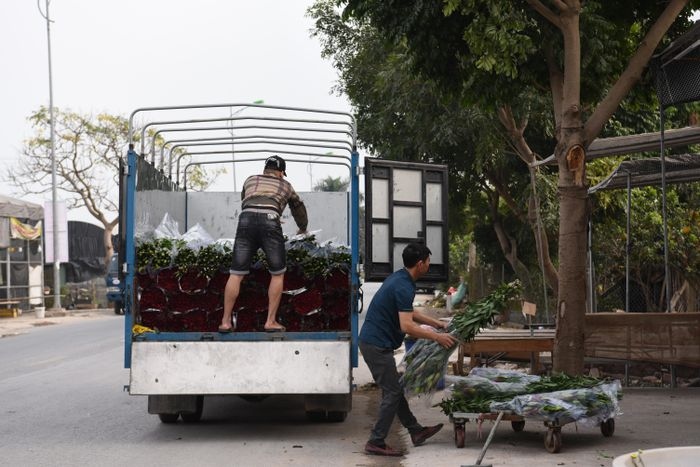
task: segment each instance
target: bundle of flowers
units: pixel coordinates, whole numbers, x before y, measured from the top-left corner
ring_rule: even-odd
[[[138,244],[136,252],[136,288],[137,292],[136,323],[161,331],[174,332],[216,332],[223,315],[224,289],[229,276],[228,272],[232,258],[232,249],[228,244],[215,242],[199,248],[191,248],[181,239],[157,238]],[[278,321],[290,331],[348,331],[350,327],[349,307],[350,303],[350,255],[347,248],[330,244],[319,245],[312,236],[287,242],[287,270],[284,281],[284,291],[278,312]],[[262,332],[267,313],[268,298],[267,294],[270,278],[263,251],[259,251],[255,258],[249,275],[244,278],[239,296],[234,306],[237,332]]]
[[[453,384],[449,387],[450,395],[438,404],[446,415],[450,415],[455,412],[482,413],[505,411],[528,418],[565,424],[573,421],[587,423],[598,424],[618,414],[618,401],[621,397],[619,381],[609,381],[586,376],[570,376],[563,374],[542,377],[513,372],[508,370],[488,369],[473,369],[478,370],[465,377],[452,377],[447,380]],[[478,375],[480,371],[489,378]]]
[[[590,388],[580,388],[544,393],[537,393],[517,396],[508,401],[490,403],[490,412],[507,411],[530,419],[557,423],[561,425],[572,422],[595,426],[619,414],[618,395],[620,384],[618,380],[611,382],[604,382]]]
[[[467,376],[463,376],[449,375],[445,376],[445,383],[453,388],[453,392],[473,393],[476,392],[486,395],[508,395],[513,396],[525,393],[528,384],[535,381],[539,381],[540,377],[536,375],[528,375],[513,371],[499,375],[497,372],[492,372],[481,375],[476,370],[495,370],[492,368],[481,368],[477,367],[472,369]]]
[[[423,339],[419,339],[406,354],[404,358],[406,369],[401,379],[404,390],[409,396],[429,393],[435,390],[438,382],[444,375],[449,357],[456,348],[457,344],[448,349],[444,348],[435,341]],[[520,292],[520,285],[518,280],[510,283],[502,284],[490,294],[478,301],[467,305],[465,309],[453,317],[447,330],[460,342],[470,342],[482,328],[492,323],[495,317],[503,311],[511,300],[518,296]]]

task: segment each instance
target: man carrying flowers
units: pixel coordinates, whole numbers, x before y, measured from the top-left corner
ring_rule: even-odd
[[[390,456],[403,456],[402,452],[394,449],[386,444],[385,440],[395,416],[409,432],[414,445],[418,447],[442,428],[442,424],[424,428],[417,420],[411,411],[399,381],[399,376],[394,358],[394,350],[401,346],[406,333],[415,338],[432,339],[447,349],[457,342],[450,334],[435,332],[419,325],[426,324],[436,328],[446,328],[447,324],[423,314],[413,309],[413,301],[415,297],[415,282],[429,271],[431,252],[427,246],[410,242],[404,249],[402,255],[404,267],[388,277],[377,292],[369,306],[365,320],[359,336],[359,348],[368,366],[375,381],[382,391],[378,420],[373,428],[365,449],[367,454]]]

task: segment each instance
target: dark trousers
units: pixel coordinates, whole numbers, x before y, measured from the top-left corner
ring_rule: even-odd
[[[375,381],[382,391],[382,395],[378,419],[372,430],[369,441],[374,444],[382,445],[390,429],[395,416],[397,415],[402,425],[411,433],[419,432],[423,428],[419,423],[411,411],[400,384],[392,349],[385,349],[359,341],[359,348],[368,366]]]

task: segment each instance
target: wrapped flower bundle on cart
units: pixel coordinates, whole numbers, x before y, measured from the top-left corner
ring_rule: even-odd
[[[622,395],[619,381],[602,380],[586,376],[577,376],[573,377],[562,374],[547,376],[530,375],[515,371],[490,368],[475,368],[466,376],[447,376],[446,380],[449,386],[449,396],[438,404],[448,416],[456,412],[482,413],[503,411],[542,421],[558,421],[562,424],[589,418],[596,424],[613,417],[619,413],[618,401]]]
[[[610,382],[603,382],[593,387],[572,389],[543,393],[526,394],[514,397],[508,401],[490,403],[490,412],[506,411],[530,419],[555,423],[559,425],[575,422],[590,426],[597,426],[619,414],[618,395],[621,387],[618,380]]]
[[[449,386],[447,396],[438,405],[454,424],[455,443],[458,448],[465,447],[465,423],[470,420],[478,423],[477,433],[481,433],[481,423],[485,420],[496,420],[493,430],[501,419],[510,421],[514,431],[523,431],[526,420],[543,421],[547,429],[544,439],[545,448],[552,453],[560,452],[562,444],[561,427],[572,422],[585,426],[599,426],[603,436],[608,437],[614,433],[616,416],[620,414],[618,402],[622,395],[619,380],[602,380],[586,376],[569,376],[562,374],[540,377],[511,371],[488,368],[474,368],[468,376],[448,378]]]
[[[521,372],[505,370],[499,376],[499,370],[490,368],[474,367],[467,376],[447,375],[445,377],[446,384],[451,387],[453,393],[457,392],[466,394],[471,393],[478,393],[484,395],[492,395],[502,397],[513,396],[526,393],[528,384],[541,380],[539,376],[526,374]],[[482,372],[482,370],[488,370],[488,372]]]

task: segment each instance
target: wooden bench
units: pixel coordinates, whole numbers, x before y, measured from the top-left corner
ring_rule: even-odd
[[[454,370],[457,375],[464,374],[464,356],[470,356],[467,372],[480,363],[478,355],[482,353],[491,354],[503,353],[505,357],[531,359],[531,371],[534,375],[540,371],[540,352],[553,352],[554,330],[541,330],[533,331],[532,335],[527,330],[482,330],[473,341],[461,344],[458,348],[458,355]]]

